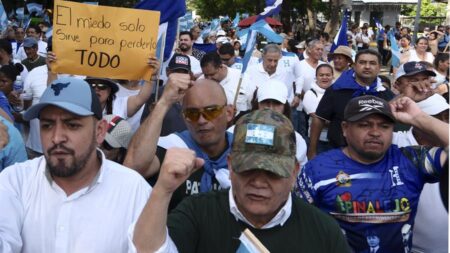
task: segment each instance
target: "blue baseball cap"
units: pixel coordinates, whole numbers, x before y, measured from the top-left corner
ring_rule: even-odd
[[[23,47],[27,48],[36,47],[38,46],[38,43],[36,39],[31,37],[28,37],[24,39],[23,43]]]
[[[100,103],[95,92],[86,81],[77,78],[69,77],[64,78],[60,78],[54,81],[47,87],[38,103],[28,109],[24,114],[24,120],[30,120],[35,118],[39,118],[40,111],[47,106],[52,105],[68,111],[79,116],[93,116],[98,119],[102,119],[102,112]]]

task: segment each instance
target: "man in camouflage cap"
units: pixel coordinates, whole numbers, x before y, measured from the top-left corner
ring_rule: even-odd
[[[195,252],[235,252],[242,245],[238,239],[245,229],[249,229],[264,246],[271,252],[349,252],[344,236],[333,219],[292,195],[291,191],[300,167],[295,159],[295,134],[289,119],[278,113],[268,109],[255,111],[240,118],[235,127],[232,149],[228,158],[228,165],[230,169],[231,189],[217,192],[210,192],[189,197],[182,202],[167,216],[168,205],[173,192],[189,175],[203,164],[203,160],[196,157],[193,151],[186,149],[169,149],[161,168],[158,180],[153,189],[150,199],[138,220],[133,233],[133,242],[138,252]]]

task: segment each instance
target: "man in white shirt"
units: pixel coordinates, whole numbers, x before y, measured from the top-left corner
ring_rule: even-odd
[[[223,87],[227,97],[227,105],[233,105],[236,94],[238,92],[237,108],[237,111],[245,111],[246,109],[245,94],[241,85],[239,92],[237,90],[238,86],[241,75],[240,71],[236,69],[228,67],[222,63],[219,55],[215,52],[210,52],[205,55],[202,59],[201,64],[203,75],[198,78],[202,79],[203,78],[213,80],[219,83]]]
[[[104,139],[107,129],[107,123],[102,118],[102,114],[97,96],[85,81],[73,78],[60,78],[51,83],[42,96],[40,102],[29,109],[24,115],[25,120],[40,118],[40,133],[44,156],[8,167],[0,175],[0,200],[2,207],[0,214],[0,252],[40,252],[44,253],[85,252],[128,252],[127,231],[130,225],[135,222],[149,196],[151,189],[142,177],[132,170],[106,159],[104,155],[97,147]]]
[[[247,101],[247,106],[249,110],[251,107],[251,102],[253,99],[255,90],[261,85],[272,79],[278,80],[282,82],[287,85],[288,91],[292,89],[292,85],[289,85],[288,78],[287,74],[283,68],[278,69],[277,67],[280,60],[282,56],[280,47],[274,44],[270,44],[265,46],[262,53],[262,62],[252,66],[248,67],[243,77],[242,86],[244,90]]]
[[[38,42],[38,55],[45,57],[47,56],[47,43],[41,40],[42,31],[41,30],[38,25],[29,25],[27,29],[26,28],[26,33],[27,37],[31,37],[35,38]],[[21,44],[17,54],[17,59],[21,61],[22,61],[27,58],[27,56],[24,49],[23,44]]]

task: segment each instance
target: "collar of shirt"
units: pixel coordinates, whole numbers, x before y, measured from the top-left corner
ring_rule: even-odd
[[[283,226],[286,221],[290,217],[292,209],[292,197],[290,193],[288,199],[284,205],[274,217],[268,223],[261,227],[261,229],[269,229],[278,225]],[[255,228],[253,224],[251,224],[239,210],[234,199],[234,197],[232,193],[233,191],[232,187],[230,187],[229,192],[229,201],[230,211],[236,219],[236,220],[240,220]]]
[[[67,197],[65,193],[59,185],[54,182],[51,176],[47,166],[47,163],[45,163],[45,168],[44,172],[47,180],[52,188],[59,192],[65,196],[66,196],[67,200],[73,200],[78,198],[88,193],[93,190],[95,186],[103,181],[104,173],[104,169],[103,167],[105,159],[106,159],[105,156],[101,150],[97,148],[96,153],[97,151],[97,157],[101,157],[101,164],[100,168],[98,172],[92,181],[89,185],[68,196]]]
[[[276,72],[271,75],[268,74],[265,70],[263,66],[263,65],[262,61],[261,63],[258,63],[258,67],[257,68],[259,72],[263,73],[270,78],[273,78],[279,75],[280,74],[278,70],[274,71]]]

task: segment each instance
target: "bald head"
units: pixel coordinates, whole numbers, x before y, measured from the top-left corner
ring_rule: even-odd
[[[203,100],[207,98],[211,98],[217,104],[225,105],[227,101],[227,98],[224,90],[222,86],[217,82],[213,80],[205,79],[200,79],[195,81],[194,85],[188,89],[184,98],[183,103],[183,108],[189,107],[192,102],[202,99]]]

